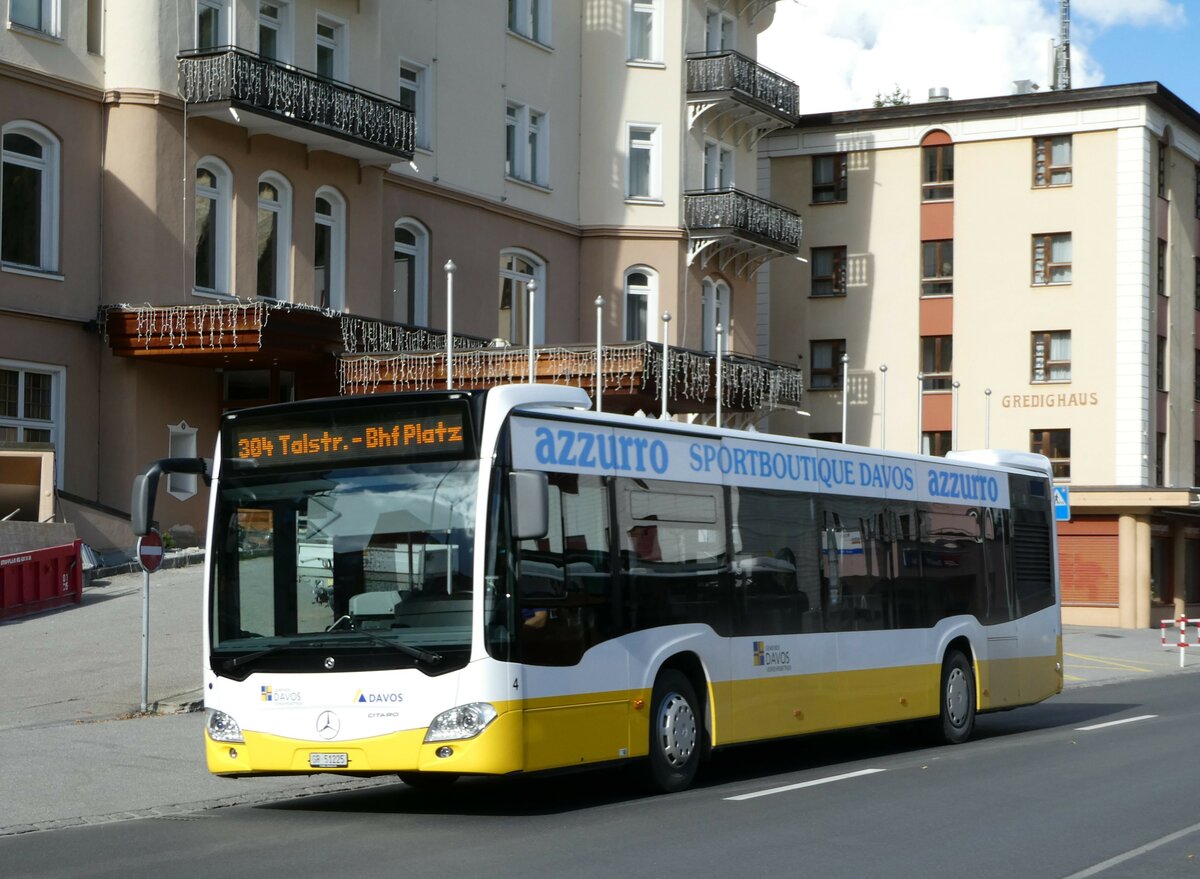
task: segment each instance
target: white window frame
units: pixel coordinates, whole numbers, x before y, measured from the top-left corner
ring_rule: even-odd
[[[662,0],[629,0],[627,14],[629,25],[629,37],[627,49],[627,58],[630,62],[658,64],[663,63],[663,42],[664,16]],[[646,41],[649,53],[643,56],[636,51],[636,45],[641,40],[635,40],[635,21],[640,17],[648,25],[649,33]]]
[[[193,46],[198,49],[205,48],[214,48],[233,45],[234,41],[232,34],[232,18],[228,0],[196,0],[196,7],[193,22]],[[199,22],[201,10],[205,8],[215,10],[218,15],[217,31],[214,46],[210,47],[201,47]]]
[[[256,25],[256,36],[258,53],[262,56],[261,37],[262,28],[266,27],[275,31],[276,35],[277,54],[274,60],[284,64],[291,64],[293,59],[292,12],[292,4],[286,0],[258,0],[257,4]],[[263,16],[262,8],[265,4],[277,9],[279,13],[278,18],[274,20]]]
[[[508,0],[506,23],[509,32],[546,46],[551,46],[552,24],[552,0]]]
[[[331,80],[348,83],[348,25],[346,21],[322,11],[317,12],[314,34],[314,65],[313,70],[319,72],[319,47],[324,46],[333,50],[333,66]],[[322,26],[331,28],[335,35],[331,38],[323,36],[319,31]]]
[[[38,231],[38,261],[33,265],[4,261],[3,267],[45,273],[57,273],[59,269],[60,245],[60,218],[61,144],[57,137],[42,125],[26,120],[15,120],[0,127],[0,164],[11,164],[40,171],[41,175],[40,227]],[[42,157],[36,158],[3,150],[3,137],[10,134],[21,134],[35,141],[42,148]],[[0,190],[0,211],[3,203],[4,193]]]
[[[232,173],[226,164],[215,156],[205,156],[196,163],[196,172],[208,169],[216,178],[216,186],[210,189],[199,184],[198,173],[194,175],[194,194],[197,201],[201,197],[211,198],[214,202],[215,223],[214,228],[215,249],[214,270],[216,284],[210,288],[196,286],[195,276],[195,213],[194,208],[190,220],[193,225],[191,242],[193,293],[197,295],[214,295],[227,296],[232,294],[230,283],[231,272],[232,188]]]
[[[702,279],[702,347],[705,352],[715,352],[716,344],[715,326],[720,322],[725,340],[723,344],[724,354],[730,350],[728,342],[731,322],[731,289],[729,284],[722,279],[706,278]]]
[[[704,189],[708,191],[722,191],[735,186],[735,169],[736,161],[734,148],[728,144],[706,137],[704,146],[703,157]]]
[[[707,8],[705,22],[705,50],[710,53],[736,50],[737,40],[737,21],[735,16],[711,6]]]
[[[534,345],[544,344],[547,289],[546,282],[546,261],[530,251],[515,247],[502,249],[499,254],[501,264],[499,275],[500,281],[513,280],[519,281],[518,288],[520,295],[525,296],[525,283],[531,278],[537,283],[534,306]],[[510,327],[510,335],[505,338],[512,343],[525,332],[528,317],[523,308],[519,311],[514,306]],[[534,267],[531,275],[503,267],[503,261],[510,256],[520,258]],[[522,326],[517,327],[515,322],[519,313],[523,316]],[[526,339],[523,344],[529,344]]]
[[[645,265],[635,265],[628,268],[624,273],[623,285],[622,336],[626,341],[640,341],[642,340],[629,338],[628,323],[631,302],[634,296],[644,297],[646,320],[645,341],[658,342],[661,322],[658,318],[659,310],[659,276],[657,271]],[[644,286],[631,284],[630,279],[633,274],[644,274],[648,282]]]
[[[506,177],[545,188],[549,188],[549,148],[550,128],[549,115],[543,111],[515,101],[507,101],[505,112],[505,161],[508,167]]]
[[[432,150],[432,138],[430,90],[430,70],[428,66],[402,58],[399,62],[399,90],[401,94],[408,92],[412,94],[415,128],[415,144],[418,149]],[[406,78],[405,74],[411,75]]]
[[[394,230],[404,229],[414,237],[414,245],[397,243],[393,234],[393,254],[404,254],[412,259],[414,268],[413,275],[414,282],[413,309],[408,318],[408,323],[417,326],[428,326],[429,284],[429,231],[421,222],[411,217],[403,217],[394,224]],[[399,314],[400,310],[396,301],[397,291],[393,285],[393,315]]]
[[[290,275],[292,243],[291,219],[292,215],[292,188],[288,180],[276,171],[268,171],[259,177],[258,184],[266,183],[276,188],[279,197],[273,202],[265,200],[259,195],[257,203],[258,210],[269,210],[277,215],[276,233],[277,237],[276,247],[275,286],[275,295],[269,298],[279,301],[290,301],[292,288]]]
[[[655,124],[627,123],[625,143],[626,147],[625,175],[626,179],[626,201],[639,201],[660,202],[662,197],[661,172],[661,126]],[[648,193],[633,193],[633,157],[635,149],[647,152],[649,157]]]
[[[347,308],[345,300],[346,285],[345,280],[346,264],[345,260],[346,244],[346,200],[338,190],[330,186],[321,186],[314,195],[314,225],[321,225],[330,229],[330,262],[329,310],[336,312],[344,312]],[[325,215],[315,212],[317,198],[324,198],[330,203],[332,215]],[[321,305],[314,283],[314,304]],[[314,264],[315,262],[315,235],[314,237]]]
[[[22,441],[22,432],[26,427],[41,430],[49,429],[51,442],[55,449],[55,479],[58,486],[63,486],[65,450],[66,385],[67,369],[63,366],[4,359],[0,359],[0,369],[19,372],[18,385],[18,414],[15,419],[0,414],[0,426],[17,428],[18,441]],[[36,421],[23,417],[25,387],[24,374],[31,372],[51,375],[51,418],[49,422]]]
[[[41,25],[33,25],[13,19],[14,0],[9,0],[9,23],[16,28],[43,34],[57,38],[61,38],[61,0],[34,0],[34,5],[37,7]]]

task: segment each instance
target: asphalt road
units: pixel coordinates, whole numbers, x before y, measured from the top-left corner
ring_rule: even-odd
[[[636,775],[621,770],[521,781],[467,780],[435,796],[398,783],[274,802],[0,838],[0,873],[7,878],[72,876],[384,876],[476,873],[489,876],[599,876],[1024,877],[1200,877],[1200,761],[1195,759],[1200,719],[1194,675],[1181,675],[1074,689],[1038,706],[980,718],[976,739],[962,746],[925,748],[900,744],[887,732],[868,730],[737,749],[717,756],[693,790],[667,797],[640,794]]]

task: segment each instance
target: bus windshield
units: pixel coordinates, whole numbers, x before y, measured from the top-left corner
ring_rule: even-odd
[[[372,654],[394,667],[437,663],[439,671],[463,665],[469,653],[471,629],[471,584],[478,464],[470,460],[252,474],[233,473],[221,481],[212,533],[213,573],[211,632],[214,670],[308,647],[328,652],[340,647]]]

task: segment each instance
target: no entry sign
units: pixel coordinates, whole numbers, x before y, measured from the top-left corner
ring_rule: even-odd
[[[137,553],[139,562],[143,570],[147,573],[152,573],[158,570],[161,566],[164,556],[162,539],[160,533],[156,530],[152,530],[145,535],[139,538],[137,544]]]

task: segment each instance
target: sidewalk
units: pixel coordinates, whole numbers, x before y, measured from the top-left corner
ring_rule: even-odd
[[[141,688],[142,573],[115,574],[86,588],[81,605],[0,623],[0,764],[6,768],[0,779],[0,836],[45,829],[191,811],[223,805],[266,801],[324,791],[394,783],[393,777],[361,780],[329,776],[223,779],[209,775],[203,761],[203,722],[201,685],[202,565],[163,570],[151,576],[149,701],[155,716],[139,716]],[[1071,626],[1064,629],[1064,675],[1068,689],[1121,680],[1179,673],[1178,650],[1162,650],[1159,630],[1116,630]],[[1200,668],[1200,648],[1187,655],[1188,674]]]

